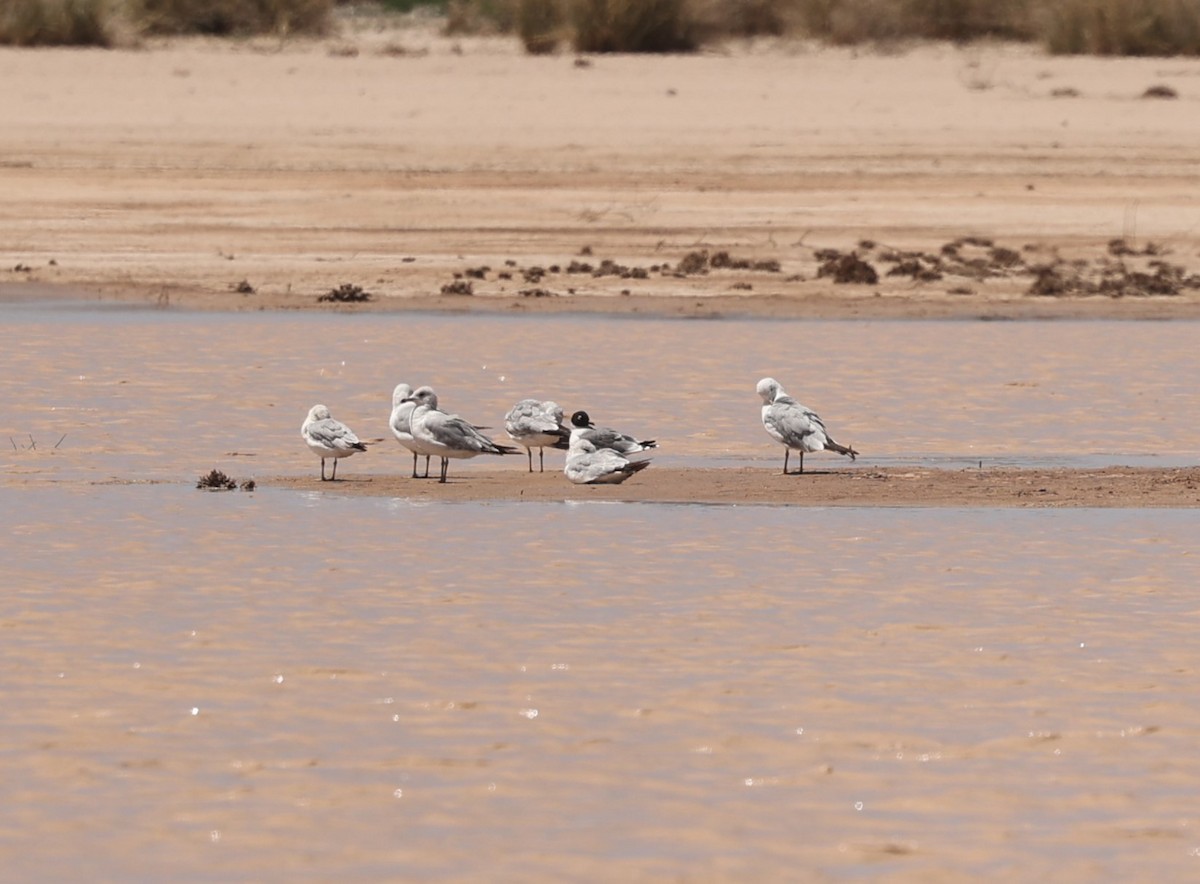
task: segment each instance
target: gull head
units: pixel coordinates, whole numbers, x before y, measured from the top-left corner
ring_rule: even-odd
[[[397,407],[400,403],[407,400],[413,393],[411,386],[405,383],[401,383],[395,387],[392,398],[393,408]]]
[[[571,425],[577,428],[593,428],[594,426],[587,412],[581,410],[573,413],[571,417]]]
[[[438,398],[432,387],[427,385],[424,385],[417,388],[412,395],[414,400],[422,404],[426,404],[433,409],[438,409]]]
[[[594,453],[598,450],[594,443],[584,437],[580,436],[572,440],[570,444],[570,453],[573,454],[585,453],[589,454]]]
[[[324,404],[318,404],[313,406],[310,410],[308,417],[309,421],[315,421],[326,420],[331,418],[330,410]]]
[[[756,387],[756,391],[765,404],[771,404],[775,399],[784,394],[783,389],[777,380],[773,378],[767,377],[760,380]]]

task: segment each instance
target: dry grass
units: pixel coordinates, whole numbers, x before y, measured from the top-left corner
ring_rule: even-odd
[[[0,44],[23,46],[48,45],[76,45],[109,46],[114,44],[119,29],[119,10],[114,0],[5,0],[0,6]]]
[[[555,51],[563,40],[568,36],[565,31],[566,21],[566,10],[561,0],[519,0],[516,18],[516,30],[526,51],[530,54],[545,54]]]
[[[1062,0],[1044,12],[1040,35],[1048,51],[1059,54],[1082,54],[1140,56],[1200,55],[1200,0]]]
[[[271,33],[280,34],[317,34],[326,32],[330,26],[333,0],[128,0],[132,18],[143,32],[173,34],[196,33],[224,36]]]
[[[662,52],[688,51],[721,39],[762,34],[804,36],[839,45],[918,39],[968,41],[985,37],[1039,42],[1052,52],[1122,55],[1200,55],[1200,0],[1058,0],[1049,4],[1031,0],[454,0],[452,20],[457,30],[517,31],[530,52],[544,53],[567,41],[579,51]]]
[[[702,43],[700,22],[686,0],[574,0],[569,10],[573,33],[574,48],[578,51],[603,53],[612,52],[692,52]]]
[[[1200,55],[1200,0],[956,0],[381,0],[384,6],[401,12],[420,8],[445,11],[447,33],[516,33],[530,54],[546,53],[566,44],[581,52],[686,52],[723,39],[764,34],[801,36],[844,45],[912,39],[970,40],[985,37],[1037,41],[1053,53],[1113,55]],[[263,34],[321,34],[331,27],[333,5],[353,5],[354,0],[0,0],[0,45],[114,45],[140,33],[236,35]]]

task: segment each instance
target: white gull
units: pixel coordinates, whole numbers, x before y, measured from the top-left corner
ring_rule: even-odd
[[[777,380],[767,377],[758,382],[756,390],[764,402],[761,412],[762,425],[771,436],[785,447],[784,474],[788,472],[788,456],[791,450],[798,450],[800,454],[800,466],[799,473],[803,473],[803,453],[830,450],[850,457],[853,461],[859,453],[851,447],[843,446],[833,440],[820,417],[814,412],[787,395]]]

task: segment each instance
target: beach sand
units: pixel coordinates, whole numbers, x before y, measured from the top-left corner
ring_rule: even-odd
[[[11,123],[0,132],[0,263],[13,283],[47,283],[100,296],[195,308],[558,311],[823,317],[1192,317],[1200,315],[1200,292],[1188,284],[1162,295],[1134,273],[1155,274],[1155,260],[1180,268],[1180,281],[1199,270],[1195,181],[1200,62],[1194,60],[1059,58],[1019,45],[916,45],[880,50],[829,48],[793,41],[734,42],[694,56],[524,56],[514,38],[444,38],[429,24],[347,20],[337,38],[315,41],[175,39],[126,50],[0,48],[0,112]],[[1105,294],[1030,296],[1036,268],[1079,261],[1096,289],[1107,275]],[[877,271],[878,282],[838,284],[822,272],[822,250],[855,251]],[[902,253],[944,259],[940,280],[890,273]],[[318,304],[317,298],[343,286],[358,287],[373,299],[361,305]],[[1176,100],[1141,97],[1155,85],[1176,89]],[[707,252],[708,263],[683,274],[681,261]],[[1126,254],[1109,251],[1113,239],[1124,239]]]
[[[758,504],[809,507],[843,506],[1068,507],[1200,507],[1200,468],[1166,469],[1120,467],[1089,470],[992,468],[964,470],[913,468],[811,468],[801,475],[758,468],[648,468],[621,485],[573,485],[558,471],[530,474],[511,470],[461,469],[456,474],[453,466],[447,483],[396,475],[356,474],[347,467],[335,482],[323,482],[317,477],[275,477],[264,480],[263,485],[336,494],[382,496],[424,501],[607,501],[713,504]]]

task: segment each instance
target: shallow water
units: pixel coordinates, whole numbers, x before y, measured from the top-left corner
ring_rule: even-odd
[[[569,411],[585,407],[598,422],[662,441],[661,463],[762,464],[778,462],[779,451],[760,427],[756,380],[775,375],[795,397],[821,414],[834,437],[864,453],[857,465],[913,463],[1079,466],[1192,464],[1200,446],[1200,409],[1196,408],[1195,378],[1200,377],[1200,322],[821,322],[564,317],[284,314],[207,314],[119,309],[43,309],[0,304],[0,318],[18,343],[0,354],[0,367],[8,380],[0,440],[9,442],[0,464],[8,474],[57,478],[190,480],[216,466],[233,475],[298,473],[316,469],[315,458],[296,440],[310,405],[321,401],[363,438],[385,438],[383,448],[341,464],[342,471],[402,471],[404,458],[386,428],[392,387],[400,382],[433,384],[446,407],[503,435],[503,414],[521,397],[555,398]]]
[[[193,479],[215,465],[238,477],[316,470],[297,433],[307,407],[320,399],[365,436],[381,434],[392,384],[432,382],[454,410],[497,427],[510,400],[541,393],[664,442],[664,456],[717,464],[775,460],[758,423],[753,382],[772,372],[871,458],[1186,458],[1196,442],[1194,323],[799,323],[254,315],[8,310],[3,432],[13,440],[3,463],[0,725],[0,865],[11,880],[484,879],[493,880],[963,878],[1185,878],[1200,861],[1196,613],[1196,510],[954,510],[583,504],[443,504],[290,492],[198,493]],[[409,461],[391,446],[342,463],[348,471],[404,470]]]

